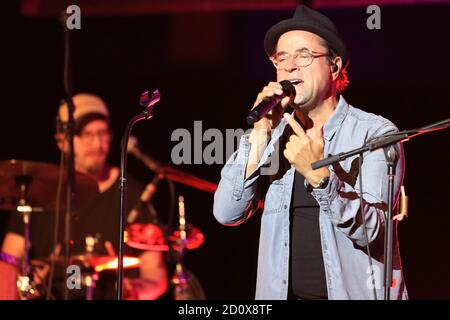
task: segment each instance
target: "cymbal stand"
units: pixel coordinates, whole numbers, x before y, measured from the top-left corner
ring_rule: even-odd
[[[25,256],[22,265],[21,275],[19,275],[18,279],[17,284],[19,295],[22,300],[26,300],[35,297],[38,292],[36,289],[34,284],[30,278],[30,215],[33,211],[33,209],[27,202],[27,195],[29,187],[32,181],[32,176],[15,176],[16,183],[20,189],[20,197],[18,202],[17,211],[21,214],[23,218],[25,235]]]
[[[84,284],[86,287],[86,300],[94,300],[94,294],[97,280],[99,279],[99,275],[97,271],[91,265],[84,277]],[[95,246],[98,244],[99,240],[97,236],[87,236],[85,239],[85,246],[86,256],[92,256],[94,253]]]
[[[174,251],[177,251],[176,256],[176,268],[175,273],[171,280],[172,284],[175,286],[175,290],[174,295],[175,300],[185,300],[189,299],[188,282],[188,275],[185,271],[185,269],[182,261],[183,259],[186,243],[186,225],[185,212],[184,199],[183,195],[178,197],[179,215],[179,236],[177,249]]]
[[[84,281],[86,288],[86,300],[94,300],[94,293],[96,286],[96,282],[98,279],[98,273],[94,271],[93,273],[87,273],[84,277]]]

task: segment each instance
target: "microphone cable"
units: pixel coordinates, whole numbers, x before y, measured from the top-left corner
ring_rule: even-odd
[[[60,160],[57,191],[56,195],[55,210],[55,215],[53,235],[53,244],[52,248],[53,248],[52,252],[50,256],[50,267],[47,285],[46,300],[52,299],[52,292],[51,294],[53,284],[54,274],[56,255],[56,248],[58,244],[58,237],[60,214],[60,206],[62,190],[63,178],[65,167],[65,162],[64,145],[66,141],[66,137],[64,137],[63,144],[63,148],[61,148],[60,156]]]

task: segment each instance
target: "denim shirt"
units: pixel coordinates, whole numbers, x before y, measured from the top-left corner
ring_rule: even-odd
[[[319,224],[328,295],[328,299],[384,299],[384,234],[387,211],[388,187],[386,158],[383,149],[363,154],[362,173],[359,172],[358,157],[354,156],[328,167],[330,171],[330,178],[327,187],[323,189],[313,189],[312,194],[320,205]],[[250,150],[249,135],[242,136],[238,149],[227,162],[221,172],[221,179],[214,197],[214,216],[221,224],[233,226],[245,221],[264,203],[261,221],[256,290],[256,299],[287,299],[289,278],[290,230],[290,208],[295,169],[284,159],[283,152],[285,145],[283,133],[289,126],[283,118],[279,125],[272,131],[271,138],[254,173],[245,179],[246,168]],[[333,114],[324,126],[323,132],[324,142],[324,155],[335,154],[352,150],[362,146],[369,139],[398,130],[389,120],[353,107],[341,96]],[[407,299],[407,292],[403,277],[396,228],[394,224],[393,269],[393,282],[390,293],[391,299]],[[396,166],[396,174],[394,180],[394,200],[396,205],[404,173],[404,159],[402,146],[398,145],[400,158]],[[372,257],[370,265],[366,247],[366,243],[360,210],[359,181],[362,176],[363,202],[368,242]]]

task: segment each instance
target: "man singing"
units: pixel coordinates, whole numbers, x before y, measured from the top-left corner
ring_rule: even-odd
[[[258,94],[254,106],[258,105],[263,99],[284,94],[279,81],[288,80],[294,85],[296,94],[285,98],[269,113],[255,123],[251,133],[242,137],[239,148],[230,158],[222,170],[220,183],[215,195],[214,216],[221,224],[233,226],[242,223],[254,213],[261,199],[265,202],[261,223],[256,291],[256,299],[383,299],[384,241],[388,196],[387,167],[385,156],[382,149],[364,154],[361,171],[358,164],[358,157],[354,156],[333,165],[313,170],[310,165],[330,154],[337,154],[363,146],[369,139],[398,130],[390,121],[380,116],[365,112],[348,104],[342,95],[348,84],[347,71],[349,56],[345,45],[331,19],[301,4],[296,10],[293,18],[278,22],[267,31],[264,41],[265,50],[276,70],[276,82],[271,82]],[[394,232],[392,299],[408,299],[402,272],[398,243]],[[400,145],[394,184],[394,200],[397,199],[404,173],[403,151]],[[295,111],[291,114],[284,112],[288,105]],[[362,193],[362,213],[359,205]]]

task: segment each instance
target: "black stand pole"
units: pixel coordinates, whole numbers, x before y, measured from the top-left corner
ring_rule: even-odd
[[[120,178],[119,182],[120,196],[119,230],[119,239],[118,262],[117,287],[117,300],[122,300],[123,292],[123,268],[124,246],[125,215],[126,211],[126,192],[127,176],[126,172],[127,160],[127,147],[130,134],[134,124],[142,120],[147,120],[153,117],[153,107],[160,99],[160,94],[158,90],[152,92],[151,96],[148,95],[149,91],[145,91],[141,96],[140,104],[146,107],[144,111],[132,118],[127,125],[121,143],[121,155]]]
[[[74,121],[73,116],[73,111],[74,109],[72,100],[70,96],[66,100],[69,107],[69,119],[67,128],[66,137],[68,142],[67,169],[67,182],[66,203],[67,203],[65,215],[65,222],[64,241],[65,253],[64,260],[65,270],[67,271],[70,264],[71,238],[71,222],[73,207],[75,196],[76,191],[75,178],[74,155],[73,132],[73,125]],[[68,300],[68,289],[67,284],[64,287],[64,300]],[[67,283],[67,279],[68,275],[67,272],[64,272],[65,276],[65,284]]]
[[[392,248],[393,240],[393,230],[392,211],[394,203],[394,182],[396,165],[399,155],[394,144],[384,148],[384,151],[387,162],[388,174],[388,208],[386,224],[384,244],[385,259],[384,270],[384,274],[385,278],[384,281],[385,285],[384,296],[384,300],[390,300],[390,290],[392,283],[392,268],[393,246]]]
[[[66,98],[65,98],[68,108],[68,122],[66,130],[66,139],[68,144],[67,165],[67,182],[66,203],[65,222],[64,241],[65,253],[64,260],[65,270],[67,270],[70,263],[70,255],[71,221],[74,201],[76,192],[74,160],[74,148],[73,137],[74,119],[73,115],[75,107],[72,98],[72,90],[70,66],[70,32],[66,26],[65,19],[61,20],[64,29],[65,51],[64,62],[64,86]],[[67,280],[68,276],[67,272],[64,272],[65,277],[64,294],[64,300],[68,300],[68,293]]]
[[[388,209],[384,243],[385,258],[384,271],[384,285],[385,283],[384,300],[390,300],[390,288],[392,284],[392,278],[393,234],[392,211],[394,191],[394,182],[396,161],[398,160],[398,153],[394,145],[399,142],[410,140],[413,137],[429,132],[445,129],[450,127],[450,119],[447,119],[418,129],[401,131],[402,132],[390,133],[373,139],[365,143],[363,147],[355,149],[351,151],[334,155],[330,155],[329,157],[311,164],[312,169],[315,170],[346,159],[349,157],[369,151],[374,151],[380,148],[384,148],[386,158],[388,167]]]

